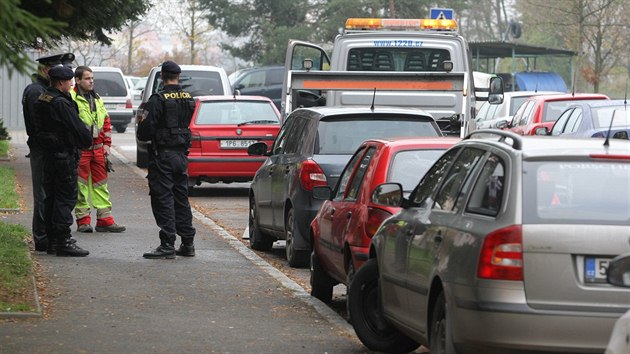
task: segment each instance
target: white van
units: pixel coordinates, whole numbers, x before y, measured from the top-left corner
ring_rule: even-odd
[[[123,73],[119,68],[111,67],[90,67],[94,75],[94,90],[102,98],[110,118],[113,128],[119,133],[124,133],[133,116],[132,104],[130,91],[127,86]]]

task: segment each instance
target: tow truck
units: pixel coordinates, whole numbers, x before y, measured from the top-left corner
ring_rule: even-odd
[[[377,105],[405,107],[415,107],[431,114],[438,123],[445,135],[458,135],[462,137],[475,130],[475,100],[487,100],[492,104],[501,103],[503,98],[503,85],[500,77],[492,78],[489,89],[475,91],[470,52],[467,42],[457,31],[456,21],[444,19],[403,19],[351,18],[346,21],[345,29],[335,38],[331,56],[320,46],[307,42],[295,40],[289,40],[285,61],[286,72],[283,87],[281,111],[284,118],[297,107],[325,105],[330,106],[349,105],[370,106]]]

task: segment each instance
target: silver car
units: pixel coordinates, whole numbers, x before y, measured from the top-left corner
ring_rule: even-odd
[[[506,131],[485,130],[476,132],[447,151],[426,174],[407,200],[399,184],[389,183],[377,186],[371,198],[378,203],[390,206],[402,205],[401,212],[384,221],[371,242],[370,258],[356,274],[348,290],[349,311],[356,333],[368,348],[380,351],[409,351],[421,344],[430,347],[432,353],[446,353],[599,352],[604,351],[615,321],[630,308],[630,289],[611,286],[606,281],[606,266],[617,255],[630,252],[630,140],[611,139],[607,147],[601,139],[552,139],[541,137],[522,137]]]

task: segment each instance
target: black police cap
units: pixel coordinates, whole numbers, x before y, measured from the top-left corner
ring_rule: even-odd
[[[74,53],[62,53],[64,54],[59,54],[40,58],[36,59],[40,64],[49,65],[47,66],[63,65],[67,66],[71,64],[75,59]]]
[[[61,80],[69,80],[73,78],[74,74],[73,70],[65,66],[60,65],[52,67],[49,71],[48,74],[51,78]]]
[[[174,61],[169,60],[162,63],[162,68],[161,70],[165,72],[171,72],[169,73],[179,74],[181,73],[181,69],[179,65],[174,62]]]

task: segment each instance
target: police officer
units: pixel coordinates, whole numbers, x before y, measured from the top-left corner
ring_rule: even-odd
[[[152,95],[146,103],[142,117],[137,128],[137,138],[141,141],[152,141],[149,150],[148,180],[153,214],[159,229],[160,245],[152,251],[143,254],[143,257],[153,259],[174,259],[176,254],[191,257],[195,255],[194,238],[196,230],[192,225],[192,215],[188,197],[188,162],[187,157],[191,134],[189,128],[195,104],[189,92],[183,90],[178,83],[181,69],[175,62],[168,60],[161,65],[161,78],[163,82],[163,90]],[[179,248],[175,250],[176,235],[180,235],[182,243]]]
[[[35,104],[39,96],[46,91],[49,85],[49,71],[53,66],[60,65],[71,65],[75,58],[72,53],[61,54],[44,57],[38,59],[38,72],[32,75],[33,82],[26,87],[23,93],[22,101],[24,118],[26,130],[28,137],[27,143],[30,150],[29,155],[30,161],[33,191],[33,210],[32,229],[33,239],[36,251],[46,251],[48,247],[48,239],[46,233],[44,206],[44,202],[45,194],[42,180],[43,176],[44,152],[38,145],[34,143],[34,125],[33,121]]]
[[[34,130],[34,142],[44,153],[44,164],[45,212],[46,232],[49,239],[47,253],[59,256],[69,256],[78,257],[87,256],[89,252],[79,247],[71,237],[71,226],[73,222],[72,211],[76,203],[78,191],[77,171],[80,154],[80,149],[89,147],[92,143],[92,135],[83,122],[79,118],[77,105],[72,99],[69,93],[72,85],[73,71],[69,67],[59,65],[50,69],[48,73],[50,80],[50,87],[39,96],[35,105],[33,120]]]

